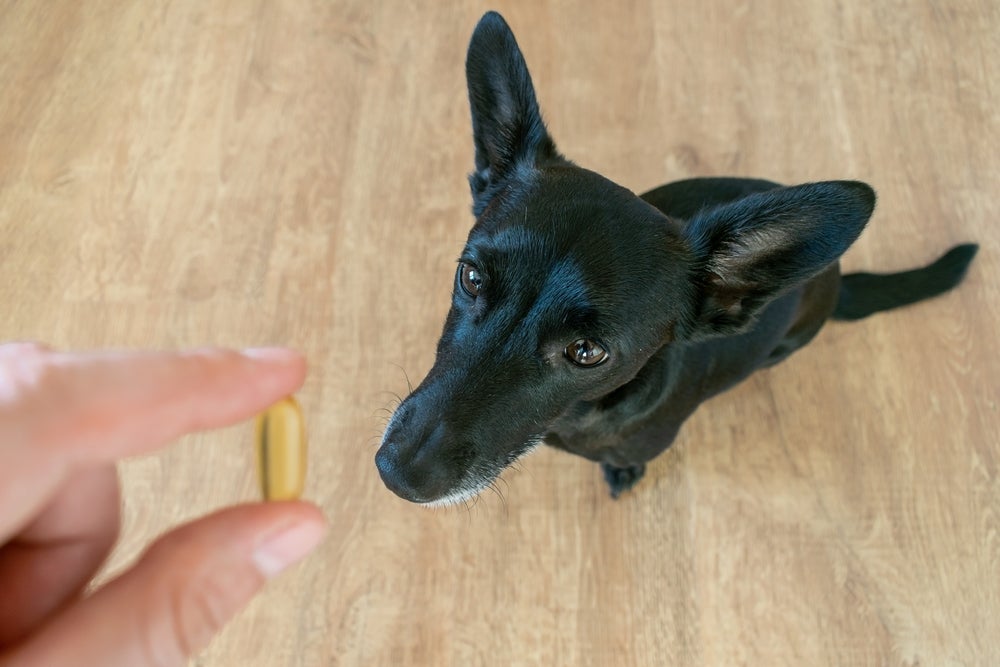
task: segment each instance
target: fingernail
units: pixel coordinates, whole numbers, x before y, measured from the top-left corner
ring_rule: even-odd
[[[253,553],[253,560],[259,571],[267,578],[273,577],[299,561],[314,550],[322,540],[326,532],[326,525],[315,521],[305,521],[293,525],[265,538]]]
[[[248,348],[241,351],[241,355],[254,359],[268,361],[286,362],[300,357],[301,355],[297,352],[288,348],[272,347],[263,347],[259,348]]]

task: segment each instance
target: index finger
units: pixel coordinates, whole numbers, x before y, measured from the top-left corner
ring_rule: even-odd
[[[280,348],[238,351],[215,349],[174,352],[133,352],[63,353],[39,349],[26,353],[11,354],[0,346],[0,433],[5,443],[55,449],[71,460],[86,462],[112,461],[153,450],[184,433],[232,424],[251,416],[298,389],[305,379],[305,360],[298,352]]]

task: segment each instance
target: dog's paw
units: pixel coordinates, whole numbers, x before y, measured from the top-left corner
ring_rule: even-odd
[[[616,499],[624,492],[629,490],[635,486],[643,476],[646,470],[645,464],[636,465],[623,468],[613,466],[606,463],[600,463],[604,477],[610,488],[610,493],[612,498]]]

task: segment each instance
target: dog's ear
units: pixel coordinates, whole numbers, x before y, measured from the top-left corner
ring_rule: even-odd
[[[497,12],[489,12],[479,22],[472,36],[466,60],[466,70],[475,146],[475,171],[470,178],[477,216],[485,206],[491,187],[503,181],[519,163],[534,164],[557,155],[556,148],[543,123],[527,66],[513,34],[504,19]]]
[[[681,334],[689,340],[741,332],[748,328],[766,304],[778,295],[815,275],[839,258],[861,233],[874,209],[876,197],[869,185],[852,180],[808,184],[756,193],[734,202],[701,212],[689,221],[683,231],[695,261],[693,276],[697,292],[694,317]]]

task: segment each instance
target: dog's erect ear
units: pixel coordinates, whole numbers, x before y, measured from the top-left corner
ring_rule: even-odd
[[[475,146],[475,172],[469,177],[477,209],[486,190],[506,178],[519,162],[534,164],[557,155],[556,148],[543,123],[527,66],[513,34],[504,19],[497,12],[489,12],[479,22],[472,36],[466,60],[466,70]]]
[[[746,330],[769,300],[815,275],[839,258],[858,237],[872,214],[876,199],[874,191],[863,182],[839,181],[808,184],[756,193],[734,202],[704,211],[688,221],[684,233],[695,259],[694,279],[698,292],[694,319],[681,335],[692,340]]]

